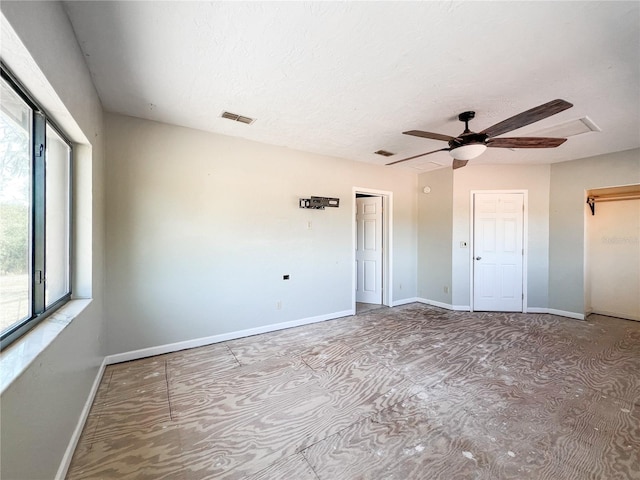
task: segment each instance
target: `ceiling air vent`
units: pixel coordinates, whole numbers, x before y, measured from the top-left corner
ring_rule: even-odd
[[[255,119],[248,117],[236,114],[230,112],[224,111],[221,116],[223,118],[235,121],[246,124],[252,124],[255,120]]]
[[[588,117],[585,117],[573,120],[528,133],[528,136],[560,138],[566,138],[590,132],[598,132],[602,130]]]
[[[384,150],[379,150],[373,153],[386,157],[390,157],[390,156],[394,155],[394,153]]]

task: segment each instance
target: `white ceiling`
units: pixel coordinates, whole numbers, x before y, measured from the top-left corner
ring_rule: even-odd
[[[455,136],[464,130],[456,115],[468,109],[478,112],[470,126],[475,132],[547,101],[562,97],[575,107],[505,136],[515,136],[587,116],[603,130],[572,137],[558,149],[522,150],[490,149],[473,163],[551,163],[640,147],[640,2],[443,2],[192,2],[72,1],[65,4],[105,110],[327,155],[379,164],[448,146],[443,142],[401,135],[404,130],[419,129]],[[390,168],[439,169],[430,161],[451,165],[446,151]],[[257,119],[253,125],[247,125],[219,118],[224,110]],[[380,148],[397,153],[388,159],[372,153]]]

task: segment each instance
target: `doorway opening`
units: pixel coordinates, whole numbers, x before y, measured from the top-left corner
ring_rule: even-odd
[[[592,313],[631,320],[640,321],[640,253],[640,184],[593,189],[586,192],[585,225],[584,271],[585,311],[587,315]]]
[[[391,232],[392,200],[392,192],[354,187],[352,216],[353,220],[353,255],[352,302],[354,314],[363,313],[392,304],[391,285],[391,275],[392,267],[390,254],[392,238]]]

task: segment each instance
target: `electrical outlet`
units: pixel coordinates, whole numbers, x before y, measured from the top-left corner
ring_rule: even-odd
[[[449,288],[448,286],[444,286],[444,293],[449,293]]]
[[[282,308],[282,303],[281,301],[277,301],[276,305],[276,309],[279,310],[283,309]]]

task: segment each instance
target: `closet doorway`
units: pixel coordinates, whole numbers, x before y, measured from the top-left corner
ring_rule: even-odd
[[[587,312],[640,321],[640,185],[628,185],[626,186],[595,189],[587,191],[587,206],[585,214],[585,303]]]

